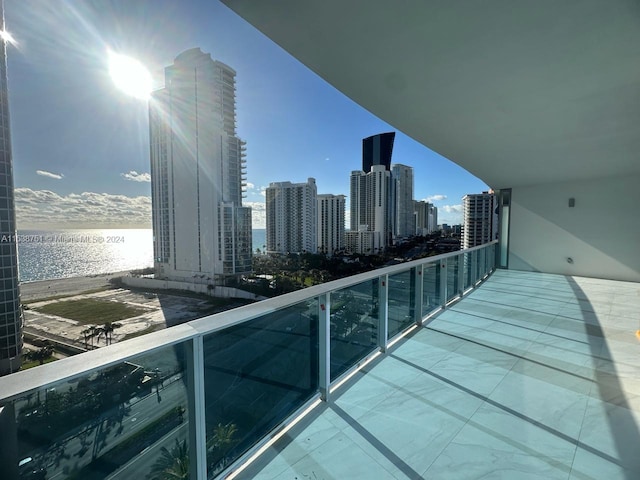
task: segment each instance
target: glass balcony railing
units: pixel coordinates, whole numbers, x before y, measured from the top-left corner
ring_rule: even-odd
[[[318,399],[328,399],[333,386],[373,355],[385,349],[390,342],[473,287],[494,270],[496,241],[479,247],[388,267],[316,286],[215,315],[22,372],[0,378],[0,450],[4,479],[47,479],[212,478],[233,471],[289,421]]]

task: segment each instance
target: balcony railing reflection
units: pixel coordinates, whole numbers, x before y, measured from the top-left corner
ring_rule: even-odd
[[[236,468],[293,415],[320,398],[329,399],[331,387],[373,355],[385,350],[390,342],[473,287],[493,271],[496,242],[479,247],[384,268],[313,287],[201,319],[183,325],[5,377],[0,379],[0,454],[5,478],[166,478],[171,475],[181,478],[211,478]]]

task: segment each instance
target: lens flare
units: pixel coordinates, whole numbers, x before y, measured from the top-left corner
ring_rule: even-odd
[[[16,45],[17,43],[11,33],[5,30],[0,30],[0,38],[4,41],[13,45]]]
[[[151,76],[145,66],[136,59],[109,51],[108,54],[109,72],[112,79],[116,86],[125,93],[134,97],[141,99],[148,99],[152,89],[152,83]]]

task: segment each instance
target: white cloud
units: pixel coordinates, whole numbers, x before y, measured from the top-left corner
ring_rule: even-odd
[[[446,205],[438,207],[438,223],[442,224],[444,223],[452,225],[462,224],[463,220],[462,216],[463,208],[461,204],[454,205]]]
[[[251,183],[252,182],[247,182],[246,185],[247,189],[250,190],[254,189],[255,188],[255,184]]]
[[[447,199],[447,195],[440,194],[436,194],[425,198],[423,201],[431,203],[431,202],[436,201],[441,201]]]
[[[263,195],[261,196],[266,197],[266,188],[268,187],[260,187],[260,195]]]
[[[36,173],[37,175],[44,176],[50,178],[59,180],[63,178],[63,175],[61,174],[52,173],[47,171],[41,170],[37,170]]]
[[[441,210],[447,213],[462,213],[463,208],[461,204],[456,204],[458,205],[446,205],[439,207],[438,208],[439,212]]]
[[[127,180],[138,182],[150,182],[151,178],[149,173],[139,173],[135,171],[132,170],[127,173],[121,173],[121,176]]]
[[[51,228],[124,228],[128,227],[151,228],[151,198],[147,196],[130,197],[105,193],[84,192],[80,194],[61,195],[48,190],[34,190],[27,188],[15,188],[15,194],[17,222],[21,228],[32,228],[36,227]]]
[[[243,202],[243,206],[250,207],[252,208],[252,227],[261,229],[266,228],[266,208],[265,203],[261,202]]]

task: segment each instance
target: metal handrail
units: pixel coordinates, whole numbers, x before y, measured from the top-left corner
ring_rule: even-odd
[[[223,312],[214,314],[163,330],[63,359],[31,369],[19,372],[0,378],[0,402],[9,401],[33,389],[42,388],[66,380],[70,380],[119,363],[141,354],[147,353],[219,331],[254,319],[313,298],[356,285],[366,281],[406,271],[416,267],[438,263],[446,259],[477,251],[498,242],[494,241],[479,246],[386,267],[328,282]]]

